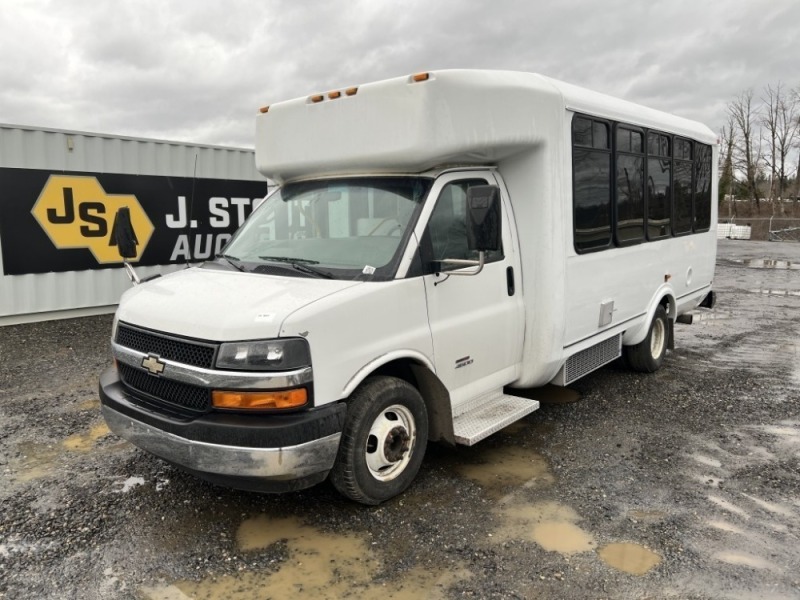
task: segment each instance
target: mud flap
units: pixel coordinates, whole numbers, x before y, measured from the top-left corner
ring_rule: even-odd
[[[671,319],[667,319],[668,326],[668,330],[667,349],[673,352],[675,347],[674,338],[674,321]]]
[[[711,309],[713,309],[716,303],[716,295],[715,291],[710,291],[698,306]]]

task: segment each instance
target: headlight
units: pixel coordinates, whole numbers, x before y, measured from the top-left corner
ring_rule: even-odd
[[[233,342],[221,344],[215,366],[222,369],[245,370],[282,371],[297,369],[311,365],[309,345],[306,340],[301,338],[289,338],[285,339]]]

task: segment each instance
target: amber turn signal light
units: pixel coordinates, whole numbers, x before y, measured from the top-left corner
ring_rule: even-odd
[[[212,392],[212,404],[213,408],[230,409],[253,409],[257,410],[298,408],[304,406],[308,400],[307,390],[303,388],[281,391],[260,391],[256,392],[238,391],[228,391],[216,390]]]

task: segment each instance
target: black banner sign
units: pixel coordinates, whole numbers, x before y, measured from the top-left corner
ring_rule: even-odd
[[[0,238],[3,260],[3,271],[7,275],[85,270],[118,266],[122,261],[111,233],[118,208],[128,207],[137,241],[137,265],[154,265],[202,261],[217,254],[250,213],[255,203],[267,194],[267,182],[100,173],[60,172],[0,167]]]

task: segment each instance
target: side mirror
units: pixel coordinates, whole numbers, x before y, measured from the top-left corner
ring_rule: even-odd
[[[130,259],[136,257],[138,241],[132,226],[129,208],[123,207],[118,210],[114,220],[114,224],[110,241],[110,245],[117,246],[120,256],[124,259]]]
[[[469,250],[486,251],[498,251],[501,247],[501,215],[500,192],[498,186],[490,185],[468,187],[467,194],[467,241]]]

